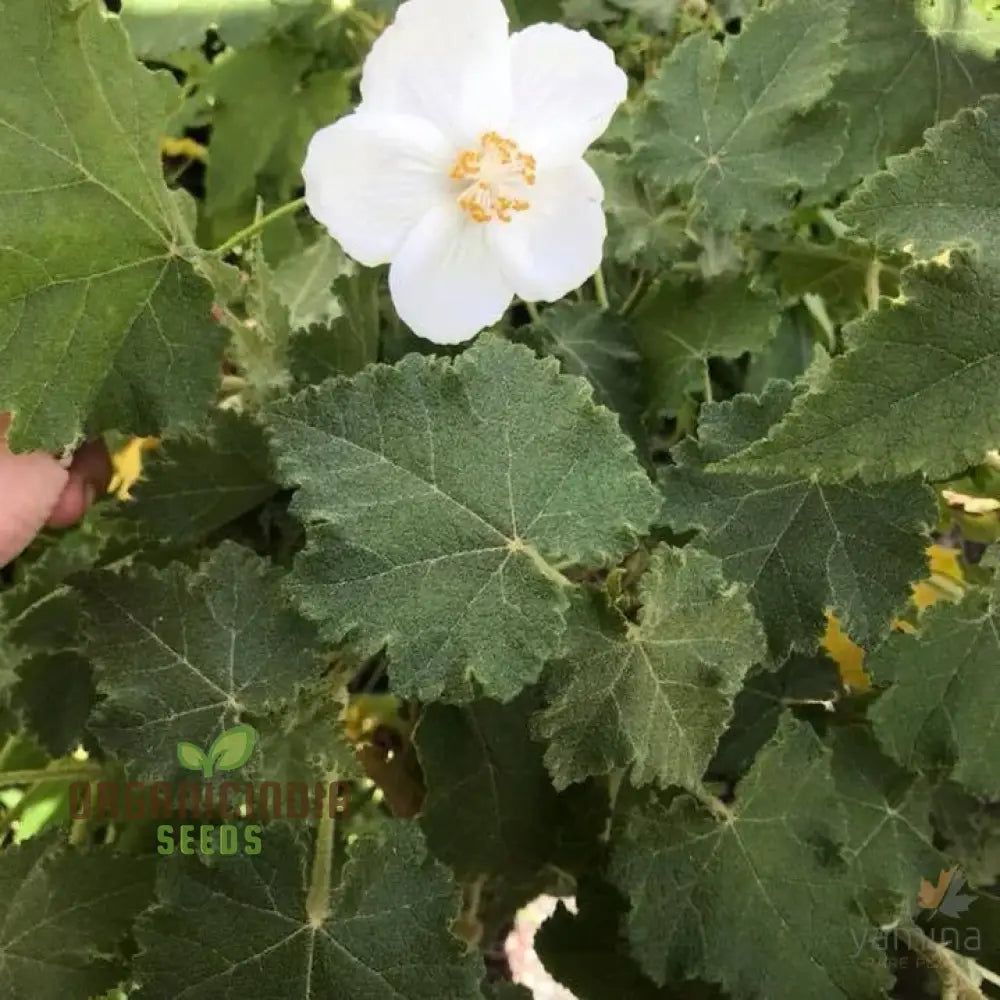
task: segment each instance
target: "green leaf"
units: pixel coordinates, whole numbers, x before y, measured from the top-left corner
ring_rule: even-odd
[[[233,771],[246,764],[254,750],[258,739],[257,731],[249,724],[241,724],[223,731],[215,740],[209,750],[207,755],[216,771]]]
[[[234,857],[212,869],[179,855],[162,863],[157,893],[161,904],[141,916],[136,933],[142,950],[135,960],[135,972],[147,1000],[214,1000],[222,995],[301,997],[313,1000],[399,1000],[434,1000],[477,997],[483,964],[448,929],[458,915],[460,892],[446,868],[428,857],[417,826],[399,820],[385,827],[384,843],[367,836],[352,848],[338,885],[329,885],[332,844],[279,823],[267,826],[260,854]]]
[[[733,700],[751,666],[766,655],[762,631],[750,607],[744,586],[725,581],[719,561],[703,552],[657,547],[640,584],[641,613],[637,625],[628,623],[616,610],[604,607],[600,596],[579,599],[573,606],[566,652],[552,665],[548,679],[549,705],[536,722],[539,735],[551,742],[545,759],[557,787],[630,765],[632,781],[637,785],[650,782],[698,787],[732,712]]]
[[[658,410],[677,413],[691,392],[703,390],[709,378],[708,361],[712,357],[732,359],[763,348],[775,334],[780,316],[778,300],[772,294],[754,291],[743,277],[732,276],[702,283],[689,282],[680,287],[665,280],[645,298],[633,318],[652,404]]]
[[[837,665],[822,652],[812,656],[792,653],[776,671],[769,664],[755,669],[736,698],[732,720],[719,742],[719,746],[708,769],[708,776],[714,780],[735,781],[746,773],[760,749],[772,738],[789,705],[824,713],[832,710],[843,690]]]
[[[735,803],[726,807],[715,799],[711,809],[685,793],[667,803],[652,796],[626,816],[614,850],[611,878],[632,902],[627,927],[634,954],[644,971],[657,983],[696,977],[717,983],[735,1000],[761,996],[774,1000],[872,1000],[882,997],[888,978],[873,945],[871,928],[855,906],[854,887],[846,878],[837,846],[845,840],[846,826],[830,772],[829,752],[808,727],[786,720],[737,789]]]
[[[750,358],[743,387],[744,392],[759,395],[771,379],[794,381],[805,372],[813,360],[816,353],[814,329],[808,310],[801,304],[782,313],[775,336],[761,351]]]
[[[350,273],[352,264],[336,243],[327,234],[321,234],[318,239],[303,250],[284,259],[275,269],[273,279],[275,290],[287,309],[292,330],[303,330],[315,325],[328,325],[344,312],[333,290],[333,281]]]
[[[178,92],[168,73],[152,74],[133,60],[123,29],[95,3],[75,4],[65,0],[7,3],[0,55],[7,82],[0,97],[0,372],[0,409],[16,413],[10,439],[12,448],[57,450],[76,439],[85,425],[92,432],[111,428],[141,434],[199,418],[217,387],[224,332],[210,320],[211,292],[181,255],[192,255],[187,195],[171,194],[163,183],[157,149],[168,108]]]
[[[161,538],[184,542],[200,540],[261,504],[277,492],[276,477],[263,429],[251,417],[216,409],[204,434],[187,433],[164,440],[158,449],[143,458],[143,478],[132,489],[132,500],[119,508],[119,516],[140,523],[147,532]]]
[[[226,44],[241,47],[256,40],[297,13],[294,7],[307,7],[314,0],[200,0],[196,5],[187,0],[123,0],[121,16],[137,55],[145,59],[167,58],[179,49],[201,45],[209,28],[214,27]]]
[[[971,245],[993,259],[1000,253],[1000,197],[997,192],[997,177],[1000,170],[1000,98],[990,98],[976,108],[962,110],[956,117],[927,132],[923,146],[905,155],[889,159],[887,170],[869,178],[838,211],[839,217],[869,239],[884,245],[905,248],[918,257],[931,258],[946,249]]]
[[[947,854],[957,860],[973,885],[988,886],[995,884],[1000,876],[1000,825],[997,821],[1000,808],[996,803],[986,803],[966,793],[952,782],[943,782],[934,791],[934,825],[943,840]]]
[[[376,269],[366,268],[338,278],[333,286],[340,315],[327,326],[319,325],[294,333],[290,345],[290,370],[299,383],[316,384],[333,375],[353,375],[367,365],[378,360],[380,340],[380,272]]]
[[[469,700],[474,678],[488,695],[506,701],[539,675],[543,661],[556,651],[564,627],[567,583],[553,563],[604,564],[624,556],[655,513],[655,493],[611,413],[594,405],[586,382],[558,374],[555,360],[537,361],[528,349],[487,336],[453,361],[411,355],[394,367],[373,366],[351,379],[336,379],[274,406],[271,416],[275,447],[286,481],[300,486],[291,509],[307,523],[308,546],[298,555],[288,588],[300,607],[335,642],[350,634],[364,658],[388,644],[394,691],[430,700],[445,693],[449,699]]]
[[[247,778],[255,781],[302,782],[312,783],[364,778],[353,747],[345,741],[339,705],[332,701],[329,680],[324,678],[314,685],[304,688],[295,699],[265,717],[253,717],[261,738],[248,765]]]
[[[887,753],[907,769],[942,771],[981,798],[1000,799],[1000,773],[994,763],[1000,753],[1000,732],[995,699],[996,666],[1000,658],[1000,581],[994,581],[989,589],[971,588],[959,604],[942,602],[925,612],[918,635],[894,634],[870,654],[865,664],[876,683],[890,685],[869,712],[876,736]]]
[[[923,131],[954,115],[959,109],[976,103],[980,96],[1000,90],[1000,64],[950,44],[951,34],[931,27],[918,17],[915,0],[852,0],[845,43],[846,63],[829,96],[848,110],[848,132],[840,141],[844,152],[830,179],[829,189],[847,189],[858,179],[881,168],[888,156],[904,152],[920,144]],[[942,10],[955,11],[965,4],[941,4]]]
[[[608,0],[562,0],[563,15],[561,20],[571,27],[582,27],[588,24],[601,24],[613,21],[619,17],[619,13],[613,8],[608,6]]]
[[[851,324],[845,332],[849,350],[806,376],[809,391],[797,397],[786,417],[765,438],[734,453],[718,466],[721,471],[812,476],[825,481],[841,481],[857,475],[868,481],[898,478],[920,470],[939,480],[978,461],[1000,438],[1000,357],[997,353],[997,319],[1000,312],[1000,268],[955,252],[949,266],[919,264],[902,272],[902,299]]]
[[[633,161],[604,150],[590,150],[586,158],[601,180],[605,193],[604,205],[608,220],[607,255],[619,262],[653,270],[678,259],[690,239],[685,232],[686,210],[670,204],[664,205],[640,184]]]
[[[206,767],[210,770],[209,757],[195,744],[180,740],[177,745],[177,757],[181,766],[189,770],[203,771]]]
[[[925,779],[905,772],[882,754],[868,727],[855,725],[836,729],[831,734],[833,776],[847,819],[847,835],[844,853],[852,868],[853,876],[866,892],[873,920],[882,925],[915,916],[921,879],[936,881],[938,873],[949,866],[933,842],[934,833],[930,820],[932,787]],[[883,899],[889,893],[893,904],[886,908]]]
[[[602,310],[597,304],[588,302],[560,302],[546,309],[541,315],[540,321],[523,329],[526,342],[560,358],[563,372],[587,378],[594,388],[596,400],[619,414],[623,428],[635,439],[642,438],[641,418],[644,410],[640,382],[639,357],[630,326],[621,318]]]
[[[528,719],[539,706],[537,692],[533,689],[506,705],[483,699],[461,707],[432,704],[425,707],[414,737],[428,792],[421,814],[421,825],[432,853],[451,867],[460,878],[472,878],[482,874],[498,874],[508,881],[529,877],[549,862],[554,862],[571,813],[568,807],[574,793],[556,794],[543,763],[543,746],[530,738]],[[592,840],[596,841],[604,819],[599,808],[591,808]]]
[[[84,650],[95,663],[98,688],[105,698],[91,726],[105,749],[118,755],[134,779],[170,776],[178,742],[185,740],[205,747],[221,731],[235,724],[244,711],[262,712],[287,699],[316,674],[313,630],[281,603],[279,584],[281,574],[240,546],[224,542],[197,572],[175,562],[162,572],[140,565],[122,572],[105,571],[82,578],[77,585],[86,616]]]
[[[812,653],[823,631],[825,611],[832,609],[852,638],[865,644],[887,633],[892,620],[910,598],[910,584],[926,575],[926,532],[937,520],[936,498],[917,476],[872,486],[854,480],[841,485],[824,484],[810,477],[746,475],[712,471],[714,465],[752,445],[793,406],[794,389],[788,382],[771,381],[760,399],[743,394],[723,403],[702,407],[698,443],[689,439],[674,451],[677,465],[661,473],[664,498],[663,519],[676,530],[699,529],[695,544],[723,560],[725,574],[748,585],[751,600],[767,632],[772,656],[779,660],[792,648]]]
[[[693,35],[676,48],[647,88],[651,106],[639,121],[636,160],[644,175],[661,187],[690,189],[704,221],[720,228],[734,229],[744,222],[759,226],[785,217],[797,190],[820,187],[841,155],[837,140],[844,128],[843,116],[835,106],[823,102],[842,63],[840,42],[844,35],[846,12],[843,0],[775,0],[748,20],[741,34],[721,44],[702,34]]]
[[[206,179],[205,211],[210,215],[235,207],[252,195],[256,188],[257,173],[263,168],[286,128],[291,107],[298,98],[301,79],[310,62],[310,53],[287,39],[276,37],[255,44],[216,61],[205,85],[213,100],[211,158]]]
[[[59,848],[58,837],[39,837],[0,852],[0,993],[13,1000],[85,1000],[128,978],[125,957],[133,919],[151,900],[153,888],[153,861],[99,849],[87,853]]]
[[[16,686],[11,693],[11,705],[21,716],[26,727],[53,757],[65,755],[76,749],[82,743],[88,718],[96,701],[92,667],[88,661],[72,650],[30,655],[18,665]]]

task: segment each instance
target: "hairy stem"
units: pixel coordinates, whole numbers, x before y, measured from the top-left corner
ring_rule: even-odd
[[[315,841],[314,855],[306,902],[306,915],[311,926],[318,929],[324,924],[330,913],[330,889],[333,865],[335,818],[329,814],[331,810],[326,809],[319,820]]]
[[[56,764],[46,769],[35,769],[16,771],[0,772],[0,788],[23,785],[28,785],[59,781],[90,781],[98,779],[103,774],[103,768],[98,764],[82,764],[76,761],[63,764]]]
[[[297,212],[306,205],[305,197],[301,197],[283,205],[256,220],[233,235],[222,244],[209,252],[214,256],[220,257],[224,256],[234,248],[264,229],[274,221]]]
[[[597,300],[603,311],[609,311],[610,305],[602,269],[599,267],[595,272],[593,277],[595,288],[595,292]]]
[[[942,1000],[985,1000],[984,995],[966,971],[961,957],[929,937],[915,925],[900,925],[895,931],[911,951],[915,952],[933,968],[940,982]]]

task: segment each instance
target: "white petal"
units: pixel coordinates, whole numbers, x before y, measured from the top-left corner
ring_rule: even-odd
[[[606,232],[602,185],[591,167],[581,159],[570,165],[539,173],[536,185],[530,191],[530,209],[518,214],[507,224],[493,223],[489,225],[491,241],[502,262],[502,267],[517,295],[528,301],[555,301],[581,285],[600,266]]]
[[[393,24],[376,40],[364,64],[361,86],[362,102],[373,110],[413,114],[434,121],[460,148],[471,146],[487,130],[501,130],[509,123],[511,103],[510,57],[507,16],[501,0],[408,0],[400,6]]]
[[[487,239],[487,231],[493,224],[474,224],[455,204],[435,208],[416,226],[393,261],[389,276],[390,292],[400,318],[418,335],[439,344],[454,344],[468,340],[500,319],[511,301],[513,292]]]
[[[368,267],[390,261],[414,225],[436,204],[449,197],[451,185],[448,174],[453,157],[451,147],[432,124],[410,116],[359,112],[341,119],[317,132],[310,141],[303,169],[307,206],[314,217],[323,224],[347,254]]]
[[[627,95],[626,74],[616,65],[611,48],[583,31],[573,31],[561,25],[540,23],[514,34],[510,40],[513,83],[512,137],[542,163],[552,166],[570,162],[579,157],[607,128],[616,109]]]

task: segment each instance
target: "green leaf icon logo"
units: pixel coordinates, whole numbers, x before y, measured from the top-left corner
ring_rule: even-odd
[[[252,753],[258,738],[256,730],[251,725],[241,724],[224,731],[214,742],[209,750],[208,756],[215,771],[232,771],[244,765]]]
[[[215,771],[231,771],[244,765],[250,757],[258,739],[258,734],[251,725],[242,724],[223,731],[213,743],[206,754],[195,744],[184,741],[178,743],[177,750],[178,759],[182,766],[191,770],[200,770],[205,778],[210,778]]]

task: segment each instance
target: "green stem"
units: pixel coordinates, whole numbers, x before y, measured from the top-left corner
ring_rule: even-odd
[[[599,266],[593,277],[597,299],[603,311],[609,311],[610,305],[602,270]]]
[[[69,764],[42,769],[36,769],[17,771],[0,772],[0,788],[23,785],[27,785],[60,781],[92,781],[100,777],[104,769],[98,764],[82,764],[75,761]]]
[[[930,938],[915,926],[900,925],[894,931],[904,942],[909,949],[922,958],[934,969],[940,983],[942,1000],[946,998],[971,997],[984,997],[962,964],[961,957]]]
[[[707,360],[704,365],[703,373],[704,385],[703,383],[704,401],[707,403],[713,403],[713,393],[712,382],[709,368]]]
[[[330,914],[330,890],[332,874],[334,847],[335,818],[329,815],[330,809],[324,809],[322,816],[319,820],[315,840],[314,855],[306,901],[306,915],[311,927],[318,928],[323,926]]]
[[[283,205],[256,220],[233,235],[222,244],[209,252],[214,256],[220,257],[224,256],[234,248],[264,229],[273,222],[288,215],[294,214],[306,205],[305,197],[301,197]]]
[[[540,315],[536,305],[534,302],[524,301],[525,306],[533,323],[540,323]]]
[[[621,316],[628,316],[636,306],[644,294],[648,286],[648,281],[646,273],[642,271],[620,310]]]
[[[868,310],[873,312],[878,310],[880,297],[880,275],[882,267],[882,263],[878,257],[873,257],[866,270],[866,279],[865,283],[866,295],[866,302]]]

